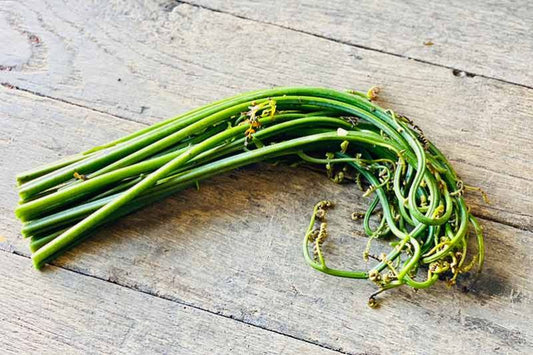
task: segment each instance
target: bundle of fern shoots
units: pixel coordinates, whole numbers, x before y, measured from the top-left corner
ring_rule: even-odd
[[[304,259],[315,269],[328,274],[342,277],[372,280],[379,288],[378,292],[404,285],[417,289],[429,287],[442,278],[452,285],[458,276],[477,265],[481,270],[484,252],[482,229],[465,203],[463,196],[466,187],[454,171],[447,159],[410,119],[374,104],[375,88],[366,93],[307,87],[282,87],[251,92],[220,100],[145,128],[122,138],[18,175],[17,180],[20,202],[15,211],[16,215],[23,223],[22,234],[29,239],[34,267],[38,269],[88,237],[99,227],[214,176],[258,162],[280,160],[315,165],[324,169],[326,175],[335,182],[354,181],[371,200],[366,213],[354,213],[353,218],[361,220],[369,241],[363,258],[375,260],[367,270],[356,271],[336,269],[327,265],[323,245],[327,237],[326,215],[333,202],[320,200],[314,208],[309,227],[303,239]],[[369,253],[371,240],[382,237],[393,238],[392,242],[382,244],[388,249],[377,255]],[[477,241],[474,255],[469,255],[469,235]],[[379,223],[370,223],[371,217],[379,209]],[[375,298],[371,295],[370,305],[375,305]]]

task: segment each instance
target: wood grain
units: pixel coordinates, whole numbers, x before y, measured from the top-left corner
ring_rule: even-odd
[[[260,165],[216,178],[201,185],[200,192],[192,189],[137,213],[97,233],[95,237],[58,260],[56,264],[65,268],[183,304],[192,306],[333,349],[351,353],[430,352],[493,352],[520,353],[533,346],[530,324],[533,287],[529,276],[532,270],[530,241],[533,233],[488,221],[481,221],[486,228],[487,262],[485,271],[478,279],[471,275],[462,279],[457,289],[448,289],[442,285],[416,294],[407,289],[392,292],[382,298],[382,307],[375,311],[366,307],[366,299],[375,289],[370,283],[335,278],[315,272],[304,263],[300,243],[311,208],[316,201],[327,197],[338,203],[330,222],[334,238],[326,246],[335,264],[355,268],[367,268],[360,256],[366,241],[361,235],[361,226],[348,219],[351,211],[363,209],[368,202],[353,188],[333,184],[320,174],[304,170]],[[16,137],[2,146],[3,155],[8,157],[2,164],[1,189],[5,192],[0,207],[0,234],[6,238],[0,248],[28,255],[26,243],[18,233],[20,226],[14,219],[12,211],[17,196],[11,187],[15,172],[75,150],[87,148],[108,133],[110,139],[131,128],[137,129],[139,124],[120,120],[111,116],[4,87],[1,92],[2,136]],[[17,137],[18,127],[25,127]]]
[[[69,354],[90,353],[109,354],[113,353],[134,354],[211,354],[215,353],[294,354],[310,353],[317,354],[331,354],[335,352],[310,344],[233,320],[106,282],[53,267],[39,273],[31,269],[30,259],[0,251],[0,301],[0,325],[2,332],[0,339],[0,348],[3,354],[44,354],[63,353]]]
[[[311,0],[289,1],[278,0],[274,1],[248,0],[227,1],[223,0],[185,0],[185,2],[265,23],[269,23],[341,42],[418,60],[516,83],[533,87],[533,65],[531,60],[523,60],[533,55],[533,4],[529,1],[465,1],[457,0],[435,1],[414,0],[402,1],[361,1],[337,0],[315,1]]]
[[[480,77],[455,77],[451,70],[362,49],[184,4],[173,7],[174,2],[99,2],[95,5],[73,1],[62,7],[54,6],[49,2],[26,0],[22,2],[12,2],[0,9],[2,32],[7,34],[15,45],[13,51],[0,51],[0,64],[15,65],[12,70],[0,71],[0,81],[16,87],[140,122],[154,122],[216,99],[247,90],[278,85],[316,85],[342,89],[357,88],[364,90],[376,84],[384,89],[380,104],[394,109],[414,119],[448,156],[466,183],[484,188],[492,199],[492,205],[485,206],[477,194],[469,201],[477,215],[533,231],[533,159],[530,153],[533,149],[533,125],[525,123],[531,120],[533,109],[533,90]]]

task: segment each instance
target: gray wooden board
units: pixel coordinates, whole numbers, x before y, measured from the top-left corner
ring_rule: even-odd
[[[533,231],[533,182],[532,175],[533,125],[529,124],[533,109],[533,90],[485,78],[455,77],[451,70],[367,50],[183,4],[169,10],[165,3],[141,2],[135,3],[101,2],[95,5],[84,2],[70,2],[68,6],[53,6],[45,1],[24,1],[0,8],[0,26],[13,45],[11,51],[0,51],[0,65],[17,61],[18,65],[11,70],[0,71],[0,81],[33,92],[141,122],[153,122],[208,102],[243,91],[277,85],[317,85],[342,89],[353,88],[364,90],[374,85],[383,87],[381,104],[394,109],[414,119],[449,157],[466,183],[484,188],[492,198],[492,205],[485,206],[477,195],[470,201],[475,214]],[[28,39],[37,36],[40,43]]]
[[[367,268],[360,256],[366,241],[361,235],[360,225],[348,219],[351,211],[363,209],[368,203],[354,187],[334,185],[319,173],[265,164],[221,176],[201,184],[200,191],[192,189],[150,207],[98,232],[95,237],[58,260],[55,265],[182,304],[199,308],[333,349],[349,352],[434,352],[446,349],[452,352],[501,352],[518,353],[531,347],[533,343],[530,327],[532,284],[529,276],[532,270],[530,241],[533,233],[482,219],[486,232],[487,256],[486,270],[478,280],[471,276],[462,280],[457,288],[448,289],[443,285],[415,293],[408,289],[397,290],[382,297],[382,307],[374,311],[366,306],[366,298],[376,289],[368,282],[336,278],[318,273],[304,264],[300,242],[313,203],[327,197],[337,202],[330,224],[333,236],[326,246],[335,264],[355,268]],[[140,124],[4,87],[0,92],[2,137],[11,137],[2,141],[2,153],[0,187],[4,194],[0,207],[0,235],[5,239],[0,248],[29,256],[25,242],[18,233],[20,226],[11,213],[17,199],[13,186],[15,172],[80,150],[139,128]],[[29,273],[39,274],[32,270],[29,259],[26,264]],[[463,285],[468,288],[467,294],[461,291]],[[39,287],[44,294],[48,287]]]
[[[0,301],[0,327],[2,331],[0,346],[3,354],[64,354],[87,353],[100,354],[104,353],[145,354],[149,353],[182,354],[248,353],[260,354],[301,353],[326,354],[335,352],[320,347],[223,317],[99,280],[53,267],[41,273],[36,273],[28,267],[29,259],[0,251]]]
[[[517,83],[533,87],[533,61],[525,59],[533,56],[533,4],[530,0],[482,1],[445,0],[372,1],[328,0],[316,1],[312,0],[286,1],[238,0],[234,1],[218,0],[186,0],[185,2],[265,23],[269,23],[341,42],[373,49],[379,51]]]

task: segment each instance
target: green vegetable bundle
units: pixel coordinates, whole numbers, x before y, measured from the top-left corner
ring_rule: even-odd
[[[415,288],[428,288],[441,277],[453,283],[459,274],[468,270],[476,263],[481,267],[483,262],[483,238],[481,229],[462,198],[465,187],[443,155],[410,119],[375,105],[372,100],[375,93],[343,92],[322,88],[290,87],[262,90],[243,94],[215,102],[143,129],[120,139],[60,161],[17,175],[20,202],[15,215],[23,222],[22,235],[29,238],[34,266],[38,269],[87,237],[96,228],[213,176],[260,161],[289,161],[324,167],[330,179],[336,182],[353,181],[373,199],[366,213],[354,213],[354,219],[360,218],[368,238],[368,245],[363,257],[376,259],[375,265],[368,271],[340,270],[327,266],[322,246],[327,236],[326,213],[332,202],[322,200],[315,207],[303,244],[305,260],[315,269],[336,276],[373,280],[381,291],[406,284]],[[388,252],[375,255],[370,253],[370,241],[383,236],[395,237]],[[472,229],[477,237],[477,254],[468,258],[468,231]],[[371,216],[376,210],[381,210],[379,224],[372,229]],[[425,270],[423,279],[417,276],[421,267]]]

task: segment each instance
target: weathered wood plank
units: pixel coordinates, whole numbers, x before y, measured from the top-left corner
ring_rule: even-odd
[[[466,183],[484,188],[492,198],[492,206],[484,206],[476,195],[471,202],[476,214],[533,231],[533,185],[532,174],[533,126],[527,124],[533,111],[533,90],[482,78],[455,77],[450,70],[345,45],[276,27],[245,20],[183,4],[171,9],[163,3],[102,2],[94,5],[83,2],[70,2],[69,6],[57,7],[47,1],[12,2],[0,9],[0,28],[14,45],[12,51],[0,50],[0,64],[19,63],[11,70],[0,71],[0,80],[22,88],[139,121],[153,122],[210,101],[246,90],[275,85],[314,85],[338,88],[359,88],[365,90],[373,85],[383,86],[384,92],[381,103],[413,118],[452,160]]]
[[[30,259],[0,251],[0,314],[0,326],[2,333],[0,340],[0,350],[5,354],[91,353],[107,354],[116,353],[213,354],[253,353],[262,354],[300,354],[304,353],[331,354],[336,352],[310,344],[207,312],[125,288],[117,285],[53,267],[41,273],[32,270]]]
[[[333,237],[327,246],[338,264],[359,268],[366,268],[360,257],[366,241],[360,237],[360,226],[349,220],[350,211],[362,209],[368,202],[352,189],[333,184],[318,173],[264,165],[222,176],[202,185],[200,191],[190,190],[135,214],[108,228],[56,262],[64,267],[142,291],[194,306],[335,349],[353,352],[387,353],[396,351],[433,352],[444,350],[468,352],[501,352],[517,353],[531,347],[533,343],[530,327],[532,288],[531,233],[488,221],[482,221],[487,233],[487,267],[480,279],[468,278],[462,280],[459,288],[450,290],[443,285],[415,294],[407,289],[392,292],[383,297],[383,307],[373,311],[366,306],[366,298],[375,289],[370,283],[335,278],[318,273],[306,266],[303,260],[300,242],[312,206],[318,199],[329,198],[337,202],[338,207],[331,222]],[[27,254],[26,244],[18,234],[19,226],[11,212],[17,196],[11,186],[15,172],[35,165],[36,161],[49,161],[63,152],[87,148],[100,138],[92,135],[109,131],[110,137],[118,135],[130,125],[133,130],[139,125],[102,114],[14,90],[2,89],[1,97],[2,136],[14,136],[14,140],[3,142],[2,155],[10,158],[3,161],[0,188],[5,193],[0,203],[0,232],[7,240],[0,244],[1,248]],[[470,288],[468,293],[460,292],[462,285]],[[57,139],[51,134],[58,131],[62,139]],[[24,121],[22,134],[15,134]],[[55,138],[57,146],[48,150]]]
[[[228,13],[265,23],[269,23],[347,43],[389,53],[517,83],[531,87],[533,83],[533,64],[530,59],[533,55],[533,4],[529,0],[515,1],[466,1],[457,0],[435,1],[412,0],[406,1],[365,1],[354,3],[348,0],[311,1],[284,1],[238,0],[234,1],[214,0],[186,0],[185,2]]]

